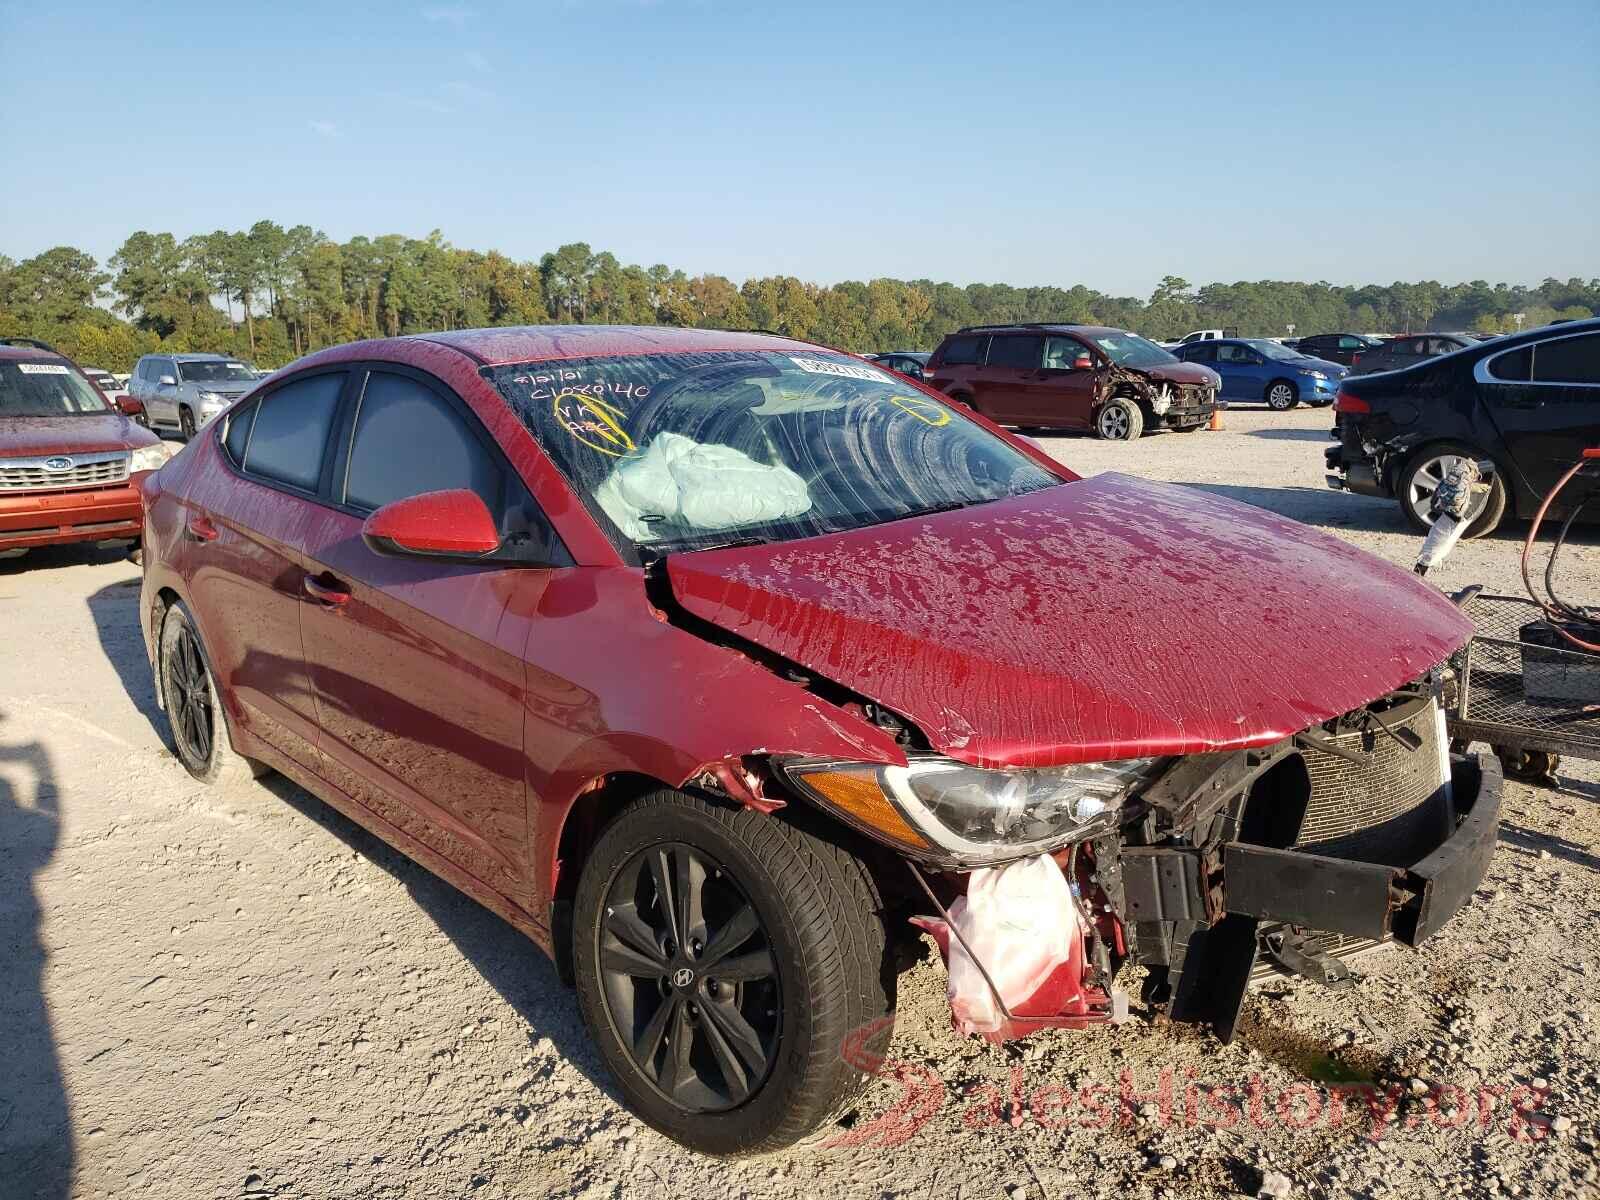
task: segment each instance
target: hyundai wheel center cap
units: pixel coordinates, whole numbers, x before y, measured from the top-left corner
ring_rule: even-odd
[[[674,986],[681,989],[689,987],[694,981],[695,976],[693,970],[687,967],[679,967],[671,974],[671,981]]]

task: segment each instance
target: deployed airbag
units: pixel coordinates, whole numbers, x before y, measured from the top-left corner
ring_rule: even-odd
[[[651,541],[663,535],[668,524],[700,530],[719,530],[801,515],[812,506],[805,482],[787,466],[763,464],[731,446],[701,443],[672,431],[657,434],[643,453],[621,460],[595,491],[595,500],[625,535],[635,541]]]

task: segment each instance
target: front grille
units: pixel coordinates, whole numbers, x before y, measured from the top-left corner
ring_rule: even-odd
[[[43,491],[110,486],[125,482],[129,474],[129,454],[125,450],[90,454],[76,454],[35,458],[14,458],[0,459],[0,492]],[[57,465],[62,462],[70,464],[64,467]]]
[[[1359,764],[1320,749],[1306,749],[1303,756],[1311,781],[1311,794],[1295,848],[1323,855],[1393,865],[1415,860],[1411,850],[1422,844],[1435,845],[1449,835],[1453,817],[1448,805],[1440,726],[1434,701],[1417,700],[1380,714],[1383,722],[1396,731],[1408,730],[1422,740],[1415,750],[1408,749],[1370,721],[1366,729],[1352,729],[1324,737],[1362,756]]]

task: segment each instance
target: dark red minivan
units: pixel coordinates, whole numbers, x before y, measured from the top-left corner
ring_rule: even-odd
[[[1492,759],[1450,754],[1438,699],[1469,626],[1453,606],[1407,573],[1307,527],[1207,494],[1110,473],[1082,480],[1032,447],[898,374],[824,348],[761,333],[561,326],[462,332],[351,344],[305,358],[226,412],[144,485],[147,542],[141,620],[179,758],[203,781],[280,771],[469,893],[555,955],[624,1097],[646,1121],[693,1148],[727,1155],[790,1144],[849,1105],[892,1024],[896,971],[924,927],[938,933],[957,976],[993,990],[992,1020],[952,995],[961,1026],[1003,1039],[1046,1025],[1088,1027],[1130,1010],[1119,974],[1144,968],[1138,1011],[1204,1023],[1228,1038],[1250,976],[1263,968],[1337,979],[1349,954],[1390,939],[1415,946],[1470,898],[1493,848],[1500,780]],[[997,960],[985,920],[1042,920],[1065,941],[1024,995],[1015,953]],[[1062,902],[1023,914],[1014,898],[1024,874]]]

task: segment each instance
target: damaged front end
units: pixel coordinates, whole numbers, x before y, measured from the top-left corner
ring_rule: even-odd
[[[1194,429],[1208,422],[1217,406],[1218,386],[1186,383],[1160,378],[1152,373],[1112,363],[1102,386],[1101,403],[1119,395],[1131,397],[1144,409],[1147,428]]]
[[[1347,957],[1390,939],[1413,947],[1438,930],[1472,895],[1493,853],[1501,780],[1494,758],[1450,756],[1434,675],[1274,744],[1251,749],[1020,772],[978,770],[930,756],[903,769],[793,759],[777,766],[791,787],[900,851],[926,913],[912,922],[934,936],[951,972],[952,1015],[959,1030],[1001,1041],[1044,1027],[1082,1027],[1125,1017],[1128,1000],[1117,980],[1126,967],[1144,968],[1144,1002],[1173,1019],[1210,1024],[1223,1041],[1232,1037],[1248,982],[1263,971],[1289,971],[1336,987],[1348,977]]]

